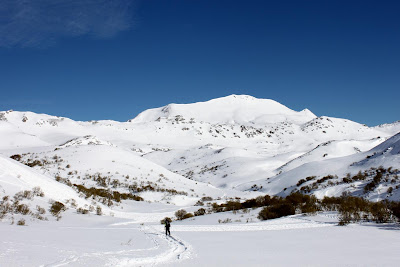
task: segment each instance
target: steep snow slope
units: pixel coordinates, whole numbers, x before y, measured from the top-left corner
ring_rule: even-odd
[[[63,184],[56,182],[52,177],[44,175],[28,167],[13,160],[0,155],[0,186],[3,193],[12,194],[25,190],[30,190],[39,185],[47,198],[51,199],[64,201],[66,199],[74,198],[79,199],[78,195],[75,191]]]
[[[82,207],[89,207],[92,203],[85,199],[80,197],[78,193],[71,188],[61,183],[55,181],[53,177],[39,173],[35,170],[13,160],[0,155],[0,194],[1,198],[0,205],[0,218],[4,221],[13,223],[19,219],[28,220],[47,220],[56,219],[52,215],[46,212],[50,209],[52,202],[57,201],[65,204],[65,207],[68,208],[67,203],[74,203],[75,208]],[[108,208],[101,205],[106,212]]]

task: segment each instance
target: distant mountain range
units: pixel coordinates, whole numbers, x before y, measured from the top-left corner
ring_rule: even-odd
[[[190,104],[170,104],[164,107],[147,110],[127,122],[105,121],[76,121],[66,118],[28,112],[10,111],[0,112],[0,162],[1,168],[0,189],[4,196],[39,185],[53,199],[78,198],[83,206],[86,200],[81,196],[87,188],[104,189],[122,193],[134,193],[147,201],[168,203],[180,206],[193,205],[203,197],[251,197],[262,194],[284,195],[296,190],[318,196],[337,196],[345,192],[375,200],[386,198],[400,200],[400,181],[398,177],[400,165],[400,122],[371,127],[348,120],[329,117],[318,117],[307,109],[297,112],[275,101],[243,95],[232,95],[208,101]],[[100,196],[94,200],[103,205],[104,200]]]

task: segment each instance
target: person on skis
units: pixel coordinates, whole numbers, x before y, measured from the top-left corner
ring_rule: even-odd
[[[169,220],[165,220],[165,225],[166,235],[169,235],[170,237],[170,225],[171,227],[170,222]]]

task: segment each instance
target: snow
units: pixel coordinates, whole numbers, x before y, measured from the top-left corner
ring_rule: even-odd
[[[260,209],[210,214],[172,223],[172,237],[166,237],[160,220],[169,217],[174,218],[175,211],[182,209],[193,212],[214,202],[221,203],[234,198],[244,200],[266,194],[284,196],[327,175],[332,175],[331,184],[326,182],[311,192],[318,197],[339,196],[345,191],[376,201],[384,199],[400,200],[400,182],[398,178],[400,166],[400,122],[371,127],[344,119],[315,115],[309,110],[295,111],[273,100],[256,98],[244,95],[233,95],[208,101],[189,104],[173,104],[145,111],[129,122],[119,122],[107,120],[83,122],[49,115],[15,111],[0,112],[0,198],[8,196],[11,201],[16,193],[39,186],[45,195],[21,200],[33,211],[37,205],[46,209],[46,222],[29,215],[6,214],[0,223],[0,266],[194,266],[292,266],[395,265],[399,259],[396,249],[400,244],[398,226],[391,224],[377,225],[370,222],[338,228],[337,214],[324,212],[311,216],[297,215],[261,222],[257,217]],[[364,194],[361,189],[373,178],[348,184],[340,181],[347,175],[371,170],[380,166],[393,169],[373,191]],[[127,200],[115,201],[110,205],[98,197],[86,197],[72,184],[123,194],[132,194],[142,197],[144,201]],[[48,212],[52,201],[64,203],[67,208],[59,220]],[[17,226],[16,222],[23,217],[26,221],[26,226]],[[298,187],[298,180],[316,176]],[[90,214],[81,214],[77,208],[87,209]],[[101,216],[96,215],[96,206],[102,209]],[[213,200],[201,203],[203,197],[209,197]]]
[[[213,123],[247,124],[252,122],[257,124],[281,122],[287,120],[299,122],[304,122],[316,117],[313,113],[307,109],[300,112],[296,112],[273,100],[267,99],[258,99],[251,96],[243,95],[232,95],[215,99],[205,102],[200,102],[192,104],[170,104],[164,107],[148,110],[140,114],[131,121],[134,123],[141,123],[150,121],[154,121],[161,117],[172,118],[178,115],[188,119],[195,118],[200,121]]]
[[[189,220],[178,223],[172,222],[171,237],[165,236],[162,226],[156,223],[136,224],[112,224],[119,219],[102,217],[97,218],[96,224],[93,217],[83,221],[73,220],[30,225],[26,227],[18,227],[1,224],[0,231],[2,235],[0,262],[2,266],[178,266],[267,266],[346,266],[350,265],[363,266],[394,266],[399,259],[397,249],[400,244],[399,227],[391,224],[377,225],[372,223],[351,225],[346,227],[337,227],[337,220],[332,212],[313,216],[305,216],[299,215],[262,222],[252,223],[212,224],[208,219],[201,224],[195,220]]]

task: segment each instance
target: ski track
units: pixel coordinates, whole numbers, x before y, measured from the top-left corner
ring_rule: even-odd
[[[176,237],[171,236],[167,236],[161,231],[156,230],[154,226],[144,226],[141,230],[152,240],[156,247],[160,247],[160,241],[167,244],[168,249],[162,253],[155,256],[150,257],[138,258],[127,258],[118,262],[118,266],[152,266],[157,265],[163,263],[170,263],[174,262],[178,260],[182,260],[187,259],[192,257],[192,250],[191,246],[187,244],[183,241]],[[114,265],[112,262],[110,266]]]
[[[48,267],[58,267],[62,266],[75,265],[79,266],[83,265],[87,262],[91,262],[95,258],[99,259],[104,262],[104,266],[152,266],[164,263],[172,263],[176,261],[191,258],[193,254],[191,246],[185,242],[176,237],[170,236],[167,237],[164,233],[157,230],[151,226],[144,226],[139,229],[150,239],[154,246],[146,249],[137,249],[125,250],[111,251],[88,253],[84,253],[80,255],[72,255],[58,261],[52,263],[41,265],[39,266]],[[138,257],[137,252],[148,252],[157,251],[159,250],[163,251],[161,253],[147,257]],[[118,228],[100,228],[106,230],[118,230]],[[123,245],[129,245],[132,239],[128,240],[130,241],[120,244]],[[101,229],[99,228],[82,228],[85,229]],[[121,230],[128,228],[120,228]],[[64,227],[67,228],[74,228],[72,227]]]

